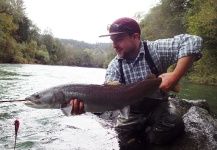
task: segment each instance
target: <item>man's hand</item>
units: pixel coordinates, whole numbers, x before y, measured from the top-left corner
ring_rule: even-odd
[[[180,87],[179,87],[177,79],[173,76],[176,76],[171,72],[169,73],[165,73],[160,75],[159,77],[162,78],[162,82],[159,88],[163,91],[166,92],[173,91],[178,93],[179,91],[180,93]]]
[[[159,88],[164,91],[167,92],[172,91],[170,90],[176,91],[174,92],[179,91],[181,90],[176,86],[179,81],[185,73],[187,70],[193,63],[196,57],[196,55],[194,54],[192,55],[180,58],[177,63],[175,69],[174,68],[173,72],[161,74],[162,75],[158,76],[162,78],[162,82]],[[173,90],[174,88],[177,90]]]
[[[85,113],[84,108],[84,103],[82,102],[77,99],[74,99],[70,101],[70,105],[71,103],[73,105],[71,113],[73,115],[77,115]]]

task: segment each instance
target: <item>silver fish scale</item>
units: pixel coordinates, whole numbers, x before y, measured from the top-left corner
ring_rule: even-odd
[[[161,82],[161,79],[157,78],[159,79],[149,79],[139,82],[131,84],[125,85],[104,85],[82,84],[76,84],[62,85],[55,88],[61,91],[65,94],[65,101],[69,102],[71,100],[76,98],[80,100],[81,101],[83,101],[86,107],[86,111],[93,112],[110,111],[120,109],[128,105],[132,104],[141,100],[151,94],[158,89],[159,86]]]
[[[76,98],[84,103],[86,113],[87,112],[100,112],[111,111],[121,109],[127,106],[135,103],[144,99],[144,97],[148,97],[157,91],[162,80],[160,77],[155,79],[148,79],[138,82],[126,85],[105,85],[83,84],[70,84],[57,86],[37,93],[37,96],[33,94],[25,99],[29,102],[27,106],[37,108],[59,108],[55,106],[66,106],[69,101]]]

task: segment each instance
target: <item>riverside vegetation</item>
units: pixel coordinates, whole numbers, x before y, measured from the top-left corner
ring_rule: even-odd
[[[67,65],[106,68],[111,59],[116,55],[110,43],[101,43],[91,44],[71,39],[60,39],[53,37],[52,32],[48,29],[41,33],[40,29],[27,17],[23,0],[0,0],[0,63],[19,63],[34,64]],[[134,17],[140,24],[142,31],[142,37],[146,40],[155,40],[161,38],[168,38],[178,34],[188,33],[197,35],[203,37],[203,52],[202,50],[203,58],[196,62],[193,66],[187,73],[183,79],[200,83],[213,84],[217,85],[217,67],[215,66],[217,63],[217,5],[216,0],[161,0],[158,4],[150,10],[148,14],[144,14],[141,12],[136,13]],[[173,69],[172,65],[169,70]]]

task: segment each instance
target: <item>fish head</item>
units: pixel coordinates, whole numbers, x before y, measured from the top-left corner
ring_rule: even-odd
[[[33,108],[60,108],[60,99],[64,99],[64,95],[60,91],[53,89],[48,89],[50,90],[45,90],[41,92],[36,93],[25,98],[25,100],[26,100],[28,101],[24,104],[26,105]]]

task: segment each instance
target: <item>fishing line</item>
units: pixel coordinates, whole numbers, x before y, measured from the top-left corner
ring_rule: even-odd
[[[0,100],[0,103],[7,102],[17,102],[28,101],[26,100]]]

